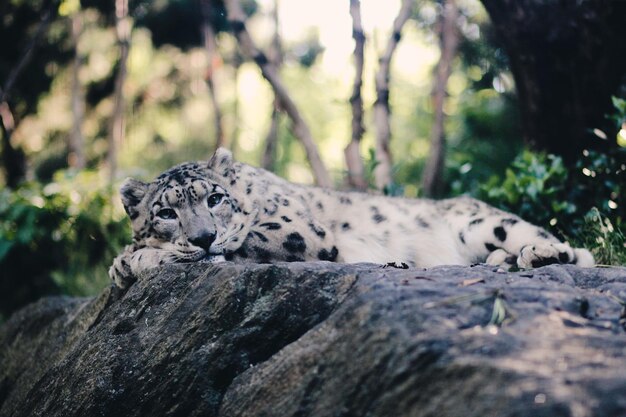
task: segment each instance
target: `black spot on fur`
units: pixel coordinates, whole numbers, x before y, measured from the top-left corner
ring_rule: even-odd
[[[559,263],[559,259],[555,257],[547,257],[549,258],[544,258],[534,259],[531,263],[532,267],[535,268],[548,265],[555,264]]]
[[[507,233],[503,227],[499,226],[495,228],[494,229],[494,234],[499,241],[503,242],[505,241],[507,237]]]
[[[481,218],[478,218],[473,220],[468,224],[471,226],[473,226],[481,223],[485,220]]]
[[[266,236],[261,233],[257,231],[252,231],[252,233],[256,236],[263,242],[268,242],[268,240]]]
[[[459,232],[459,239],[464,245],[465,243],[465,239],[464,234],[463,232]]]
[[[415,219],[416,224],[420,227],[425,228],[430,228],[430,224],[423,219],[422,217],[418,216],[416,216]]]
[[[379,213],[376,213],[376,214],[372,216],[372,220],[376,223],[380,223],[386,220],[387,218]]]
[[[264,208],[264,213],[270,216],[274,215],[277,211],[278,210],[278,206],[270,201],[267,201],[271,204],[270,205]]]
[[[338,255],[338,249],[334,246],[333,246],[330,251],[323,249],[319,251],[318,256],[319,259],[328,261],[335,262]]]
[[[264,227],[269,230],[276,230],[281,229],[282,226],[278,223],[272,222],[266,222],[268,223],[264,223],[260,224],[260,227]]]
[[[498,249],[498,247],[492,243],[488,242],[486,243],[485,244],[485,248],[490,252],[492,252]]]
[[[290,223],[292,221],[289,217],[285,216],[281,216],[281,219],[287,223]]]
[[[517,256],[511,254],[505,258],[505,262],[510,265],[516,265],[517,261]]]
[[[282,205],[286,207],[290,205],[289,200],[285,199],[282,200]]]
[[[340,203],[343,204],[350,205],[352,204],[352,200],[348,197],[344,196],[340,196]]]
[[[295,232],[288,235],[286,240],[283,243],[283,247],[292,253],[297,252],[304,252],[306,249],[306,244],[302,236],[299,233]]]
[[[547,239],[549,238],[549,234],[546,231],[542,230],[538,230],[537,235],[542,238]]]
[[[324,210],[324,206],[323,205],[319,200],[316,204],[317,208],[322,211]]]
[[[322,229],[315,225],[314,223],[310,222],[308,225],[311,230],[319,237],[322,239],[324,239],[325,238],[326,232]]]
[[[558,256],[558,258],[560,263],[568,263],[570,259],[568,254],[565,252],[560,252]]]
[[[503,219],[501,223],[503,224],[501,225],[514,225],[518,223],[518,220],[513,218],[505,218],[507,219]]]
[[[343,223],[341,227],[343,231],[344,230],[350,230],[351,228],[350,224],[348,222],[344,222],[346,223]]]

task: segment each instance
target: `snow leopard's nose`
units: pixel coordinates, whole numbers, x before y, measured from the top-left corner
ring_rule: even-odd
[[[203,249],[208,252],[211,245],[215,240],[217,234],[204,231],[200,235],[188,238],[188,241],[195,246],[201,247]]]

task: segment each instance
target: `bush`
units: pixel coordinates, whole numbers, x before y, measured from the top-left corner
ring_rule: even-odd
[[[44,186],[37,183],[26,184],[14,191],[4,190],[0,191],[0,271],[1,313],[6,314],[44,294],[63,293],[75,295],[90,295],[96,293],[108,284],[107,269],[113,258],[130,239],[130,228],[125,216],[112,203],[110,188],[98,186],[98,175],[90,171],[79,174],[58,173],[53,182]]]
[[[569,240],[574,245],[586,247],[593,251],[598,263],[613,264],[626,264],[626,248],[624,244],[624,220],[626,216],[626,203],[623,196],[626,188],[623,178],[626,173],[626,167],[622,161],[626,160],[626,149],[618,148],[604,154],[592,151],[586,151],[572,170],[568,170],[559,156],[523,151],[506,171],[504,178],[493,177],[477,191],[475,196],[505,210],[518,214],[525,219],[548,229],[561,238]]]

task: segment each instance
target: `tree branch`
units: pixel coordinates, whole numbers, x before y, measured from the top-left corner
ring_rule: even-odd
[[[345,149],[344,152],[348,173],[348,184],[352,187],[361,190],[367,189],[367,183],[365,178],[364,165],[360,153],[360,143],[365,130],[363,123],[363,102],[361,94],[362,86],[362,78],[364,62],[364,47],[366,39],[363,29],[361,19],[360,0],[350,0],[350,13],[352,17],[352,36],[355,42],[354,54],[355,72],[352,94],[350,98],[352,113],[352,131],[351,140]]]
[[[304,147],[315,178],[316,185],[326,187],[331,187],[332,183],[329,175],[319,155],[317,147],[312,137],[310,130],[279,76],[276,69],[269,61],[264,53],[257,48],[245,26],[245,15],[238,0],[225,0],[225,4],[229,22],[244,55],[255,62],[259,67],[264,78],[268,81],[280,103],[281,108],[287,113],[293,124],[292,129],[295,136],[299,138]]]
[[[389,146],[391,137],[390,122],[389,93],[390,64],[394,52],[401,37],[401,32],[404,25],[410,16],[413,5],[413,0],[402,0],[400,10],[393,23],[393,28],[384,53],[379,59],[379,69],[375,78],[377,97],[374,107],[374,118],[376,129],[376,154],[377,164],[374,172],[376,185],[378,189],[383,190],[389,187],[392,183],[392,179],[391,170],[392,164]]]

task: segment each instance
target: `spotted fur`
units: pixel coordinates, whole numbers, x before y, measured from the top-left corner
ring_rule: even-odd
[[[593,266],[595,260],[586,249],[574,249],[543,230],[515,216],[468,197],[440,200],[391,198],[375,195],[334,191],[290,183],[267,171],[234,161],[228,150],[218,149],[208,162],[186,163],[169,169],[149,184],[129,178],[121,187],[122,200],[133,226],[133,241],[115,261],[109,272],[111,277],[119,286],[124,287],[141,271],[164,263],[181,262],[215,262],[227,260],[242,262],[314,261],[387,263],[394,260],[414,267],[430,267],[443,264],[468,265],[485,261],[489,264],[530,268],[550,263],[571,263],[583,266]]]

